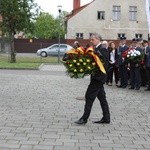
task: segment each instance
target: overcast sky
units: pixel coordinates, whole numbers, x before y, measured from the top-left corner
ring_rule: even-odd
[[[71,12],[73,8],[73,0],[34,0],[35,3],[39,3],[38,4],[42,9],[44,12],[47,12],[51,14],[55,17],[58,16],[58,7],[56,6],[60,5],[62,6],[62,10],[64,11]],[[81,0],[81,6],[86,4],[92,1],[93,0]]]

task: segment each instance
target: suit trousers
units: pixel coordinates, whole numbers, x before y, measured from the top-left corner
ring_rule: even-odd
[[[141,86],[146,86],[147,82],[148,82],[147,77],[147,72],[145,67],[143,66],[145,65],[141,65],[140,71],[141,75]]]
[[[125,88],[128,84],[128,74],[127,67],[124,65],[120,65],[119,68],[120,81],[120,85],[123,86],[125,86]]]
[[[114,72],[115,80],[116,85],[117,84],[119,80],[119,71],[118,67],[113,64],[114,65],[110,65],[110,68],[108,72],[108,78],[110,83],[113,83],[113,74]]]
[[[103,83],[97,80],[93,79],[91,79],[91,81],[87,89],[85,96],[85,104],[83,116],[80,118],[87,119],[88,119],[90,115],[93,104],[94,101],[96,97],[97,97],[100,102],[100,103],[102,110],[103,114],[103,118],[107,120],[110,120],[110,116],[109,107],[106,99],[106,95],[104,89]]]
[[[150,67],[146,67],[147,75],[148,85],[148,89],[150,89]]]
[[[131,86],[132,88],[136,88],[134,87],[139,88],[141,85],[141,80],[140,67],[130,67],[130,72]]]

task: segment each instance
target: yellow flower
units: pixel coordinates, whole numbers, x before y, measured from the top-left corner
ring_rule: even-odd
[[[97,64],[94,62],[91,64],[94,66]]]
[[[77,72],[77,69],[74,69],[74,72]]]
[[[80,72],[83,72],[83,69],[80,69]]]
[[[78,61],[74,60],[72,61],[75,63]]]
[[[69,67],[72,67],[74,65],[70,64]]]
[[[90,71],[91,67],[90,66],[87,67]]]
[[[83,65],[85,66],[86,64],[84,61]]]
[[[90,59],[87,59],[87,62],[90,62]]]
[[[81,59],[79,59],[79,62],[83,62],[83,60]]]
[[[80,66],[80,63],[77,63],[77,66]]]

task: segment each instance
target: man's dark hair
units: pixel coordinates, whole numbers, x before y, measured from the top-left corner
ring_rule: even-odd
[[[92,33],[91,37],[94,36],[95,38],[100,40],[101,42],[102,40],[102,38],[100,34],[96,33]]]

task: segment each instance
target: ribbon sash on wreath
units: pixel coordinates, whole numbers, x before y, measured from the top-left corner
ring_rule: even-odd
[[[76,49],[72,49],[67,52],[67,54],[71,54],[84,55],[88,54],[88,55],[92,56],[95,62],[99,68],[101,72],[104,72],[102,73],[106,74],[106,71],[102,62],[99,57],[95,54],[94,55],[94,51],[92,47],[89,47],[86,51],[83,47],[79,47]]]

